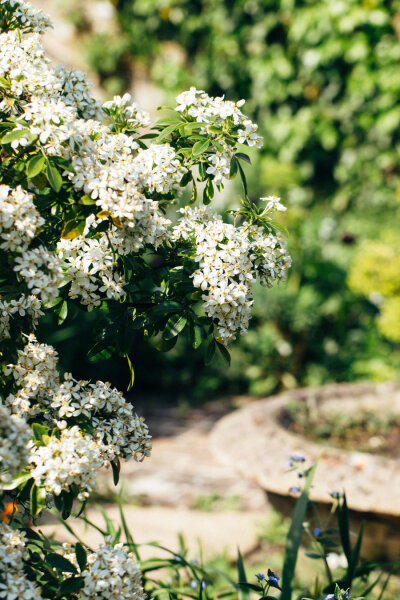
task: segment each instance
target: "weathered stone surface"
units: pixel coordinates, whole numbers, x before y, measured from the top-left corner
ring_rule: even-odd
[[[389,410],[393,413],[400,413],[400,384],[344,384],[327,386],[319,389],[304,389],[290,392],[253,403],[238,411],[230,414],[221,419],[212,432],[210,442],[216,458],[229,467],[235,466],[242,475],[257,483],[268,492],[272,493],[271,499],[278,508],[280,499],[283,507],[283,498],[289,497],[289,487],[298,485],[296,474],[289,471],[286,465],[290,454],[302,454],[306,456],[308,465],[320,458],[311,494],[311,499],[327,504],[331,504],[330,492],[345,490],[349,506],[354,513],[370,522],[368,535],[375,537],[377,551],[384,552],[385,546],[398,554],[400,543],[400,461],[366,453],[354,452],[320,446],[286,430],[279,422],[279,416],[289,400],[303,400],[314,395],[316,403],[326,403],[331,410],[357,411],[362,407],[379,407],[379,412]]]
[[[127,506],[124,510],[125,517],[131,532],[136,543],[144,544],[140,551],[141,557],[146,558],[165,555],[162,551],[146,545],[151,542],[156,542],[174,551],[179,551],[178,534],[182,534],[189,549],[190,558],[199,558],[200,545],[206,559],[225,552],[233,560],[236,556],[238,546],[244,555],[252,551],[258,544],[257,533],[261,524],[265,519],[265,511],[245,513],[233,512],[228,511],[209,513],[182,508],[152,507],[141,507]],[[68,523],[74,530],[89,546],[96,548],[102,541],[102,535],[94,529],[86,527],[81,520],[70,519]],[[54,534],[59,541],[76,541],[64,527],[58,523],[41,526],[40,529],[48,535]],[[88,518],[100,527],[104,527],[104,521],[98,510],[90,509],[87,514]],[[105,512],[117,524],[121,521],[116,507],[108,507]]]

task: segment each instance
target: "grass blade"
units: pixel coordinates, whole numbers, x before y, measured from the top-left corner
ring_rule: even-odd
[[[243,559],[240,551],[238,547],[237,560],[237,568],[238,582],[247,583],[247,580],[243,560]],[[239,586],[238,594],[239,600],[249,600],[250,595],[248,589]]]
[[[279,600],[291,600],[292,592],[292,586],[298,554],[303,532],[303,523],[305,519],[309,500],[309,493],[318,463],[317,460],[306,477],[305,486],[299,499],[297,500],[287,538],[286,543],[282,576],[282,592]]]

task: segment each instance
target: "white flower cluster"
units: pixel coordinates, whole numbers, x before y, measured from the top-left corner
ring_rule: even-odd
[[[93,438],[97,441],[105,461],[110,461],[117,457],[139,459],[150,455],[151,445],[148,429],[143,420],[133,413],[132,406],[128,403],[120,392],[111,386],[109,382],[98,381],[94,383],[74,380],[70,374],[66,374],[64,382],[55,389],[50,402],[50,414],[59,427],[65,427],[69,421],[84,417],[90,424],[93,429]]]
[[[0,482],[9,482],[13,476],[23,471],[28,462],[28,450],[27,445],[31,437],[31,430],[25,420],[16,415],[12,415],[7,407],[0,403]]]
[[[16,252],[21,252],[25,251],[32,240],[35,236],[37,231],[45,222],[36,208],[33,202],[33,196],[25,191],[19,186],[13,189],[6,185],[0,185],[0,248],[7,251]]]
[[[74,426],[70,429],[61,430],[60,437],[52,435],[46,445],[37,447],[32,444],[30,455],[30,461],[34,466],[31,473],[36,485],[44,487],[48,492],[58,495],[64,490],[69,492],[72,486],[78,489],[78,499],[84,501],[96,487],[96,472],[103,464],[99,446],[90,435],[83,433],[78,426]]]
[[[63,262],[63,266],[65,270],[64,279],[71,282],[69,290],[69,296],[74,299],[79,298],[81,303],[90,309],[101,304],[101,297],[100,292],[113,299],[120,300],[124,295],[124,289],[125,281],[123,276],[116,270],[110,246],[110,238],[102,233],[99,237],[91,238],[81,235],[71,239],[62,239],[57,245],[58,255]],[[94,218],[88,217],[87,224],[92,223]]]
[[[155,191],[161,194],[166,194],[177,189],[183,176],[187,170],[181,164],[176,154],[174,149],[167,144],[163,145],[152,144],[148,149],[141,151],[133,161],[134,175],[139,189],[144,192],[148,191],[151,192]]]
[[[28,250],[15,258],[15,262],[14,271],[22,277],[30,291],[35,295],[39,296],[42,302],[54,301],[58,295],[58,286],[62,277],[62,270],[59,258],[53,253],[47,250],[44,246]]]
[[[253,303],[252,296],[252,285],[257,278],[264,281],[269,285],[275,280],[284,279],[290,263],[290,259],[283,241],[279,236],[267,234],[259,227],[251,227],[246,223],[240,227],[224,223],[220,216],[209,215],[204,208],[196,209],[186,207],[181,210],[183,217],[173,231],[173,239],[193,240],[195,244],[195,260],[198,264],[198,268],[193,274],[193,285],[204,292],[202,296],[204,309],[207,315],[216,321],[221,339],[226,344],[235,339],[237,332],[246,333]]]
[[[103,545],[100,546],[96,552],[89,554],[87,558],[88,566],[82,573],[84,581],[84,586],[78,596],[79,600],[145,600],[145,595],[141,583],[141,573],[133,553],[127,553],[123,548],[123,544],[117,544],[113,546],[111,538],[107,537]]]
[[[222,132],[226,128],[230,131],[235,129],[237,141],[242,144],[259,147],[262,145],[262,138],[257,133],[258,126],[245,116],[240,109],[245,104],[244,99],[237,102],[224,100],[224,97],[211,97],[203,91],[191,86],[190,90],[184,92],[177,96],[176,100],[178,105],[176,110],[185,113],[197,122],[204,123],[204,127],[199,132],[215,138],[218,134],[209,127],[219,127]],[[229,178],[230,168],[230,161],[235,150],[225,143],[222,151],[210,155],[208,159],[210,164],[206,172],[214,176],[214,182],[218,185],[222,183],[224,178]]]
[[[159,193],[167,193],[177,188],[186,170],[181,166],[173,149],[166,145],[153,146],[145,150],[140,150],[133,137],[122,133],[111,134],[108,128],[94,121],[76,123],[82,138],[79,145],[79,151],[70,155],[74,171],[68,175],[77,191],[83,189],[107,215],[119,220],[119,227],[113,227],[111,241],[121,255],[138,250],[147,244],[157,245],[164,239],[170,222],[164,217],[159,209],[157,201],[147,198],[146,194],[155,190]]]
[[[202,296],[203,304],[206,314],[217,322],[219,334],[224,343],[228,343],[235,338],[238,331],[245,333],[247,329],[251,311],[252,300],[251,295],[251,285],[253,281],[252,264],[248,254],[248,241],[242,230],[224,222],[219,216],[211,216],[203,209],[193,209],[188,207],[180,210],[185,214],[175,232],[176,237],[186,239],[193,236],[196,249],[195,261],[200,265],[193,275],[193,285],[204,292]]]
[[[115,125],[122,127],[128,127],[132,129],[137,129],[141,127],[148,127],[151,123],[151,119],[149,113],[139,108],[135,103],[131,103],[131,95],[127,93],[122,96],[114,96],[113,100],[103,103],[103,109],[106,114],[110,116]]]
[[[39,296],[43,302],[56,299],[58,292],[58,287],[62,274],[59,258],[42,246],[32,249],[27,249],[40,227],[45,223],[34,205],[32,195],[26,192],[19,186],[13,190],[8,186],[0,184],[0,248],[19,254],[14,259],[14,271],[22,278],[32,294]]]
[[[40,591],[36,584],[28,580],[24,572],[24,561],[27,556],[25,545],[25,535],[23,532],[14,530],[4,522],[0,522],[0,598],[7,600],[41,600],[42,598]]]
[[[48,15],[39,9],[35,8],[28,4],[23,0],[0,0],[0,9],[2,12],[3,23],[5,24],[7,29],[21,29],[27,31],[43,34],[47,28],[52,27],[53,25]]]
[[[27,296],[23,294],[19,298],[13,299],[8,302],[4,300],[0,300],[0,341],[6,339],[10,338],[10,330],[11,320],[15,314],[22,317],[29,316],[31,325],[35,329],[38,323],[39,318],[44,314],[41,308],[41,302],[36,296],[32,295]]]
[[[26,344],[22,350],[18,350],[18,359],[17,363],[8,365],[5,371],[6,375],[12,374],[16,384],[19,389],[16,394],[11,394],[5,399],[12,412],[20,416],[28,419],[35,416],[41,412],[42,408],[49,405],[53,388],[58,384],[59,378],[57,367],[58,359],[58,355],[55,349],[51,346],[44,344],[38,344],[34,334],[29,334]]]
[[[9,81],[11,97],[18,98],[22,111],[15,127],[22,133],[10,144],[16,149],[37,143],[48,156],[57,155],[71,161],[73,169],[68,175],[75,189],[91,196],[104,213],[102,217],[110,215],[116,224],[112,226],[108,236],[88,236],[90,240],[61,240],[59,249],[64,260],[64,270],[70,270],[69,278],[72,283],[70,297],[79,299],[88,307],[99,305],[101,294],[119,300],[123,294],[123,278],[114,272],[113,250],[123,255],[139,250],[149,243],[157,247],[165,238],[170,221],[163,216],[156,200],[147,197],[150,193],[167,194],[175,192],[186,171],[172,148],[167,145],[154,145],[144,151],[135,140],[135,127],[147,127],[150,123],[149,115],[134,104],[129,105],[130,96],[116,97],[102,107],[90,96],[90,87],[83,74],[60,67],[54,71],[48,64],[38,34],[12,30],[0,35],[0,75]],[[18,272],[25,278],[30,289],[34,288],[33,278],[41,274],[37,271],[43,267],[48,276],[54,265],[44,258],[42,249],[35,249],[26,257],[21,257]],[[0,109],[8,113],[14,105],[14,100],[8,102],[6,98],[0,105]],[[53,282],[43,280],[37,288],[45,301],[45,282],[51,287]],[[122,129],[129,129],[129,135],[118,132],[117,124]],[[50,289],[48,299],[54,296]],[[84,237],[90,232],[87,226]],[[96,256],[95,264],[89,261]],[[22,7],[24,3],[18,0],[18,5]]]
[[[49,65],[50,60],[45,55],[39,34],[35,33],[27,35],[17,29],[0,34],[0,76],[10,82],[10,94],[14,97],[21,98],[31,94],[46,95],[54,95],[60,92],[60,83],[53,70]],[[0,103],[0,111],[5,113],[16,112],[15,103],[6,97]]]
[[[56,494],[73,483],[80,490],[84,483],[83,494],[90,491],[94,471],[118,457],[139,460],[151,454],[151,439],[145,422],[134,413],[132,405],[127,402],[119,391],[112,387],[110,383],[99,381],[95,383],[74,380],[71,374],[67,373],[61,382],[57,367],[58,355],[52,346],[37,343],[36,338],[31,333],[23,350],[18,350],[18,362],[7,367],[6,374],[12,374],[18,389],[15,394],[10,394],[6,399],[6,404],[12,413],[29,420],[41,413],[50,428],[56,427],[62,431],[62,438],[52,437],[48,446],[32,449],[32,460],[36,465],[33,475],[37,481]],[[58,457],[64,451],[69,453],[61,475]],[[90,452],[91,460],[87,462],[79,456],[86,446]],[[59,476],[58,481],[61,488],[51,479]],[[79,426],[92,433],[81,433]],[[50,466],[55,469],[53,476]],[[53,456],[51,463],[49,456]]]
[[[62,66],[58,66],[55,70],[55,72],[60,81],[63,98],[66,105],[75,107],[79,115],[84,119],[102,119],[101,104],[93,98],[91,94],[91,85],[82,71],[76,70]]]

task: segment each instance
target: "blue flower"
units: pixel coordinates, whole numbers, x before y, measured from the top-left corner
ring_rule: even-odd
[[[301,491],[299,487],[295,486],[292,486],[289,490],[289,492],[293,494],[297,494]]]
[[[325,598],[325,600],[334,600],[334,594],[328,594]]]
[[[192,579],[194,580],[191,580],[190,585],[191,588],[195,589],[197,587],[197,583],[196,580]]]
[[[330,493],[330,496],[334,499],[339,500],[342,496],[343,498],[343,492],[335,491],[334,491]]]
[[[268,584],[272,586],[272,587],[276,587],[279,588],[279,584],[280,578],[278,575],[269,569],[268,572]]]
[[[260,581],[265,579],[265,575],[262,573],[257,573],[256,572],[255,577]]]
[[[203,580],[201,583],[202,590],[203,588],[204,590],[207,586],[207,583]]]
[[[313,530],[313,533],[315,537],[317,537],[321,536],[321,532],[322,533],[320,528],[319,527],[315,527]]]
[[[295,454],[291,455],[290,454],[289,460],[291,461],[300,463],[301,462],[305,462],[306,458],[302,455],[298,455]]]

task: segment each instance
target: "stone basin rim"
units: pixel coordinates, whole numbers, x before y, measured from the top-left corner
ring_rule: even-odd
[[[371,513],[381,517],[400,517],[400,461],[368,453],[321,446],[300,435],[288,431],[280,423],[278,417],[289,400],[306,398],[312,396],[317,397],[319,402],[333,398],[341,401],[349,397],[354,398],[372,395],[381,396],[388,394],[400,395],[400,382],[374,384],[368,383],[344,384],[332,384],[318,388],[302,388],[253,402],[219,420],[211,432],[210,439],[211,448],[216,459],[225,464],[234,465],[241,474],[257,483],[268,492],[288,496],[290,487],[299,485],[296,474],[289,473],[286,465],[290,454],[305,454],[308,466],[320,457],[311,495],[311,499],[326,504],[333,502],[329,492],[345,490],[349,508],[358,512]]]

